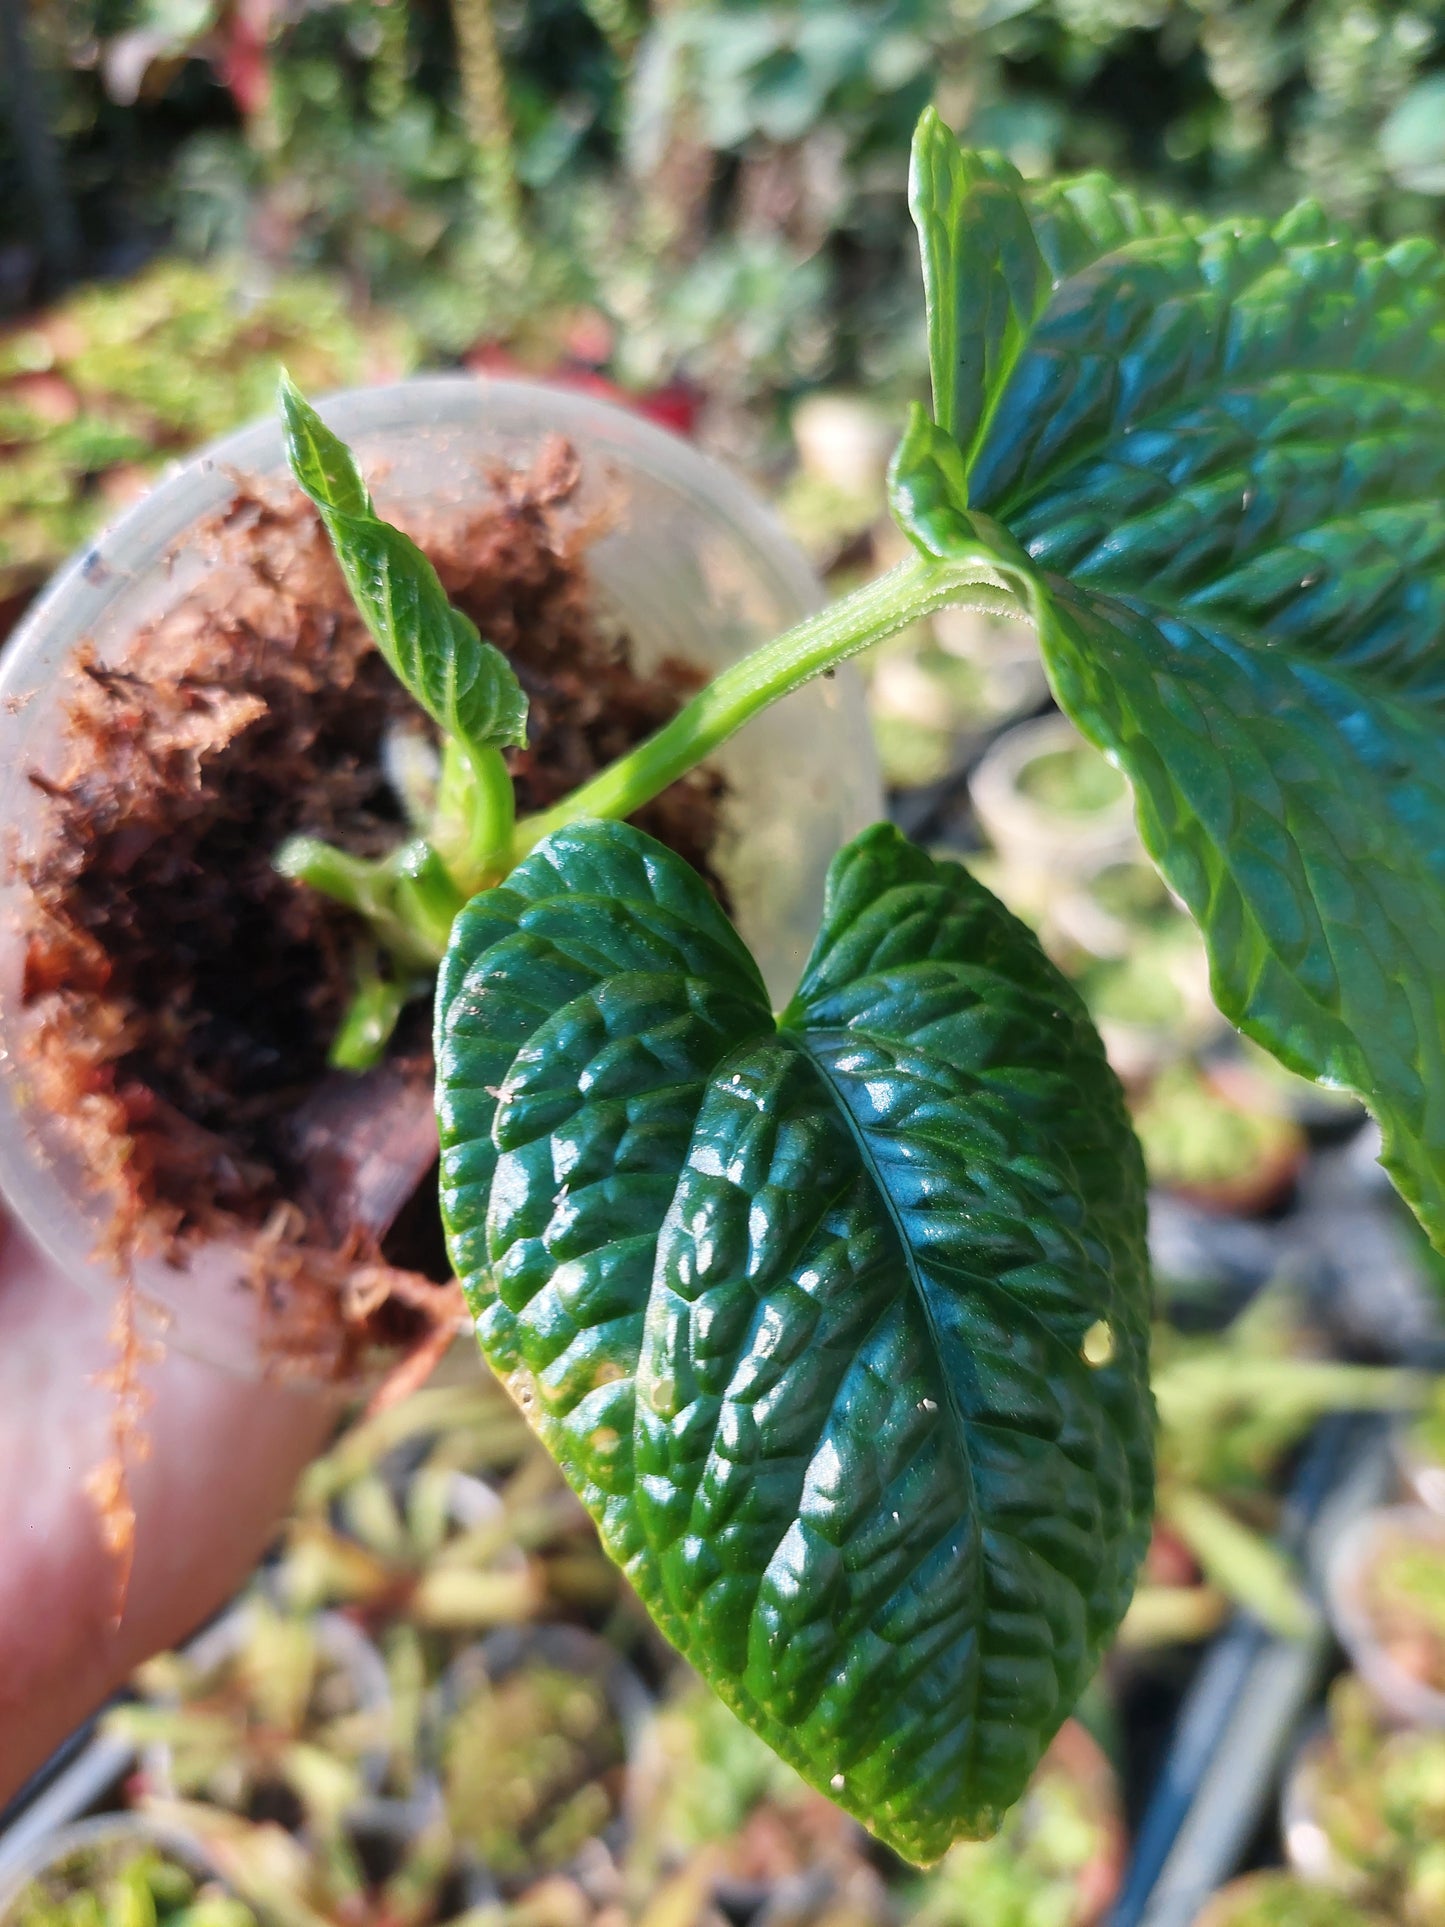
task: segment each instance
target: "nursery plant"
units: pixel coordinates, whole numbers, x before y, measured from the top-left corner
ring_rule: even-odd
[[[1293,1566],[1272,1538],[1279,1514],[1275,1482],[1281,1464],[1325,1414],[1349,1411],[1408,1412],[1424,1398],[1430,1381],[1423,1375],[1308,1356],[1286,1302],[1277,1286],[1262,1293],[1221,1338],[1187,1338],[1157,1326],[1152,1380],[1158,1414],[1157,1509],[1160,1522],[1191,1555],[1211,1585],[1284,1638],[1306,1636],[1317,1616]],[[1173,1637],[1188,1637],[1183,1601],[1174,1601],[1174,1614],[1155,1596],[1134,1616],[1130,1635],[1142,1644],[1152,1622]]]
[[[415,351],[401,326],[384,318],[353,319],[338,288],[315,275],[285,277],[260,300],[248,299],[236,273],[165,261],[130,279],[77,292],[31,324],[0,335],[0,513],[0,600],[31,588],[168,459],[250,418],[268,402],[281,359],[310,382],[340,384],[411,366]]]
[[[1106,1758],[1077,1722],[1062,1731],[996,1837],[988,1842],[963,1842],[952,1848],[935,1875],[918,1884],[916,1906],[905,1916],[914,1927],[1094,1927],[1115,1900],[1123,1866],[1124,1836],[1116,1784]]]
[[[1116,1082],[1083,1007],[1028,934],[968,872],[875,825],[836,857],[817,942],[794,997],[775,1017],[753,960],[699,874],[624,820],[769,703],[923,615],[965,601],[1033,623],[1058,703],[1132,781],[1145,847],[1204,930],[1221,1011],[1298,1072],[1358,1091],[1381,1120],[1385,1164],[1436,1240],[1445,1239],[1445,804],[1438,738],[1445,695],[1445,525],[1439,519],[1445,260],[1431,244],[1359,242],[1308,205],[1279,220],[1207,221],[1146,206],[1101,177],[1029,185],[999,158],[966,152],[931,111],[916,133],[910,195],[922,243],[934,405],[911,414],[891,470],[891,502],[913,556],[721,674],[654,736],[542,814],[516,820],[506,753],[526,738],[526,699],[506,660],[452,607],[420,551],[376,516],[360,468],[292,387],[282,393],[292,461],[383,655],[441,732],[441,780],[409,843],[367,863],[308,838],[278,853],[284,871],[352,905],[371,925],[372,969],[343,1028],[343,1060],[364,1064],[435,967],[442,1219],[484,1351],[562,1467],[664,1632],[775,1750],[912,1860],[999,1825],[1122,1616],[1149,1530],[1153,1460],[1142,1164]]]
[[[540,1658],[524,1662],[498,1679],[478,1676],[449,1717],[443,1743],[442,1780],[447,1815],[455,1835],[497,1878],[516,1883],[567,1864],[616,1817],[624,1762],[624,1735],[601,1680]]]
[[[1438,1920],[1445,1900],[1445,1739],[1428,1729],[1390,1731],[1360,1679],[1346,1674],[1330,1690],[1328,1728],[1302,1756],[1295,1773],[1295,1792],[1303,1817],[1323,1835],[1328,1853],[1327,1878],[1386,1917],[1416,1927]]]
[[[704,1867],[711,1895],[729,1911],[749,1913],[760,1892],[772,1889],[772,1910],[788,1916],[803,1891],[820,1883],[847,1885],[863,1877],[864,1836],[853,1822],[802,1779],[695,1678],[666,1695],[645,1726],[629,1772],[627,1815],[630,1825],[625,1862],[626,1893],[635,1908],[673,1872]]]
[[[360,1640],[361,1658],[326,1634],[326,1621],[278,1611],[258,1592],[239,1607],[228,1637],[199,1659],[194,1652],[156,1655],[134,1677],[135,1698],[108,1713],[107,1731],[141,1749],[151,1792],[203,1800],[251,1816],[281,1817],[290,1825],[331,1823],[363,1797],[391,1741],[390,1710],[383,1699],[368,1697],[365,1660],[380,1664]]]
[[[437,1631],[472,1631],[530,1616],[539,1605],[539,1578],[519,1552],[555,1538],[569,1521],[556,1502],[574,1503],[564,1490],[544,1488],[535,1463],[517,1472],[490,1512],[475,1517],[465,1504],[469,1487],[446,1465],[422,1464],[399,1496],[379,1472],[359,1477],[340,1494],[334,1520],[325,1509],[301,1510],[289,1529],[283,1577],[291,1599],[304,1609],[325,1601],[341,1602],[364,1618],[387,1617],[401,1610],[419,1627]]]
[[[1269,1208],[1287,1191],[1303,1164],[1307,1148],[1303,1131],[1289,1119],[1235,1104],[1219,1092],[1191,1063],[1177,1063],[1163,1070],[1133,1115],[1152,1182],[1172,1187],[1203,1207],[1246,1214]]]
[[[1364,1912],[1353,1900],[1326,1887],[1316,1886],[1285,1872],[1267,1871],[1240,1877],[1218,1892],[1198,1917],[1198,1927],[1385,1927],[1381,1917]]]
[[[150,1802],[147,1810],[163,1825],[184,1829],[196,1838],[232,1888],[246,1901],[246,1916],[236,1927],[247,1927],[252,1916],[275,1927],[355,1927],[355,1923],[386,1923],[386,1927],[426,1927],[438,1920],[468,1921],[475,1927],[496,1917],[458,1905],[454,1842],[440,1814],[395,1829],[375,1853],[354,1830],[339,1822],[326,1826],[305,1843],[273,1821],[256,1821],[200,1801],[169,1800]]]
[[[1375,1637],[1391,1661],[1403,1672],[1437,1694],[1445,1692],[1445,1549],[1438,1536],[1412,1535],[1403,1532],[1383,1537],[1366,1580],[1366,1607]]]
[[[93,1838],[59,1851],[5,1906],[5,1920],[17,1927],[256,1927],[256,1918],[243,1902],[197,1871],[193,1852],[181,1859],[132,1823],[100,1823],[106,1837],[95,1837],[96,1822],[88,1826]]]

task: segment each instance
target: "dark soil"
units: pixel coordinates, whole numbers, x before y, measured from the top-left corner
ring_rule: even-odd
[[[387,1064],[365,1082],[327,1071],[326,1050],[351,990],[358,925],[348,912],[274,873],[270,857],[289,833],[311,831],[366,856],[382,853],[404,834],[400,808],[381,770],[383,738],[425,723],[388,671],[355,614],[314,514],[299,496],[268,497],[242,486],[231,506],[200,534],[213,562],[201,584],[109,666],[85,659],[74,677],[66,767],[31,774],[52,805],[49,845],[26,873],[37,904],[25,980],[34,1068],[45,1106],[71,1121],[87,1161],[116,1198],[111,1241],[117,1258],[158,1249],[180,1264],[196,1240],[243,1231],[256,1239],[258,1280],[282,1310],[280,1348],[332,1352],[341,1367],[361,1341],[410,1339],[425,1322],[422,1293],[388,1290],[387,1271],[436,1275],[435,1216],[398,1197],[383,1209],[355,1209],[356,1158],[337,1153],[376,1093],[390,1134],[407,1129],[434,1155],[426,1007],[407,1013]],[[511,659],[531,701],[528,748],[512,754],[520,812],[550,804],[669,718],[701,678],[678,661],[643,676],[632,665],[628,640],[602,627],[593,611],[584,551],[598,531],[575,511],[576,458],[556,442],[527,474],[497,474],[482,505],[412,532],[428,551],[453,599]],[[637,820],[705,871],[718,824],[719,782],[699,773],[663,795]]]

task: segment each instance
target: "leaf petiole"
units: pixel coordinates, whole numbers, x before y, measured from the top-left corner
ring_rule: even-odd
[[[381,1060],[406,1002],[419,993],[415,982],[385,979],[370,969],[364,976],[343,1015],[328,1052],[328,1062],[332,1068],[356,1072],[368,1070]]]
[[[1016,608],[1008,583],[975,555],[952,560],[921,556],[910,558],[726,668],[651,737],[548,810],[522,819],[516,827],[511,854],[518,861],[548,833],[584,818],[625,819],[708,756],[755,715],[815,677],[944,606],[977,603],[992,610],[998,608],[1000,593]]]
[[[493,746],[472,750],[452,737],[444,740],[435,816],[429,832],[431,843],[450,874],[463,901],[496,881],[511,867],[511,849],[515,823],[515,799],[511,776],[501,751]]]
[[[386,859],[386,867],[393,875],[394,902],[399,916],[424,954],[428,970],[444,955],[453,924],[468,895],[453,878],[437,849],[427,839],[419,837],[400,847]]]
[[[272,861],[277,873],[305,884],[355,912],[367,923],[374,938],[404,971],[433,971],[444,954],[452,922],[464,900],[433,849],[421,838],[408,843],[381,862],[360,858],[318,838],[299,834],[286,840]]]

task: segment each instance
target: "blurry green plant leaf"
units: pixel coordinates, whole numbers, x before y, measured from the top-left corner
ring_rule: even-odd
[[[1148,210],[1100,177],[1034,188],[1000,162],[967,156],[931,113],[917,135],[912,183],[929,291],[936,422],[917,412],[894,462],[894,511],[924,553],[990,562],[1034,619],[1059,703],[1133,780],[1144,843],[1204,930],[1219,1008],[1295,1071],[1359,1092],[1382,1122],[1385,1165],[1438,1244],[1445,1245],[1445,519],[1445,259],[1433,244],[1355,241],[1308,205],[1281,220],[1186,221]]]
[[[910,1859],[935,1859],[956,1836],[988,1833],[1018,1794],[1123,1614],[1146,1535],[1153,1475],[1142,1169],[1117,1086],[1081,1004],[1022,927],[959,865],[933,861],[885,825],[864,833],[834,861],[821,933],[793,1003],[775,1021],[754,962],[700,879],[682,860],[627,825],[594,821],[552,833],[501,887],[475,898],[458,920],[439,984],[437,1040],[443,1217],[485,1348],[667,1635],[779,1754]]]
[[[432,565],[411,539],[376,516],[364,481],[350,449],[329,430],[289,378],[283,376],[280,387],[288,456],[294,478],[319,509],[353,598],[383,656],[404,686],[446,734],[474,758],[486,750],[526,745],[527,698],[503,653],[480,639],[475,625],[451,605]]]
[[[1185,1487],[1166,1491],[1161,1486],[1160,1511],[1198,1561],[1204,1576],[1281,1637],[1299,1640],[1307,1639],[1317,1623],[1317,1611],[1302,1587],[1294,1565],[1275,1543],[1246,1525],[1206,1493]]]

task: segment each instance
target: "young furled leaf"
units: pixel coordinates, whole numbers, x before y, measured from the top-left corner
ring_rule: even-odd
[[[866,832],[834,861],[821,933],[795,999],[775,1021],[752,956],[685,862],[627,825],[593,821],[553,832],[500,887],[475,898],[458,920],[438,988],[437,1044],[443,1219],[486,1355],[516,1395],[662,1628],[727,1701],[789,1761],[909,1859],[934,1860],[955,1837],[991,1832],[1073,1703],[1122,1615],[1146,1540],[1153,1478],[1142,1167],[1116,1082],[1081,1004],[1026,931],[959,865],[933,861],[885,825]]]
[[[1279,220],[1190,221],[1149,210],[1098,176],[1046,188],[1025,184],[1002,162],[967,156],[932,113],[916,136],[912,190],[928,282],[936,423],[915,415],[894,464],[894,510],[924,553],[992,565],[1033,617],[1058,701],[1132,779],[1145,846],[1202,925],[1219,1008],[1295,1070],[1359,1092],[1381,1120],[1386,1167],[1441,1249],[1445,1249],[1445,383],[1445,255],[1424,240],[1384,246],[1350,237],[1309,206]]]
[[[411,539],[377,517],[352,451],[332,433],[289,378],[283,375],[280,388],[289,464],[297,482],[319,509],[357,608],[394,674],[445,734],[476,761],[488,750],[526,745],[527,699],[505,655],[480,639],[476,626],[450,603],[431,563]]]

